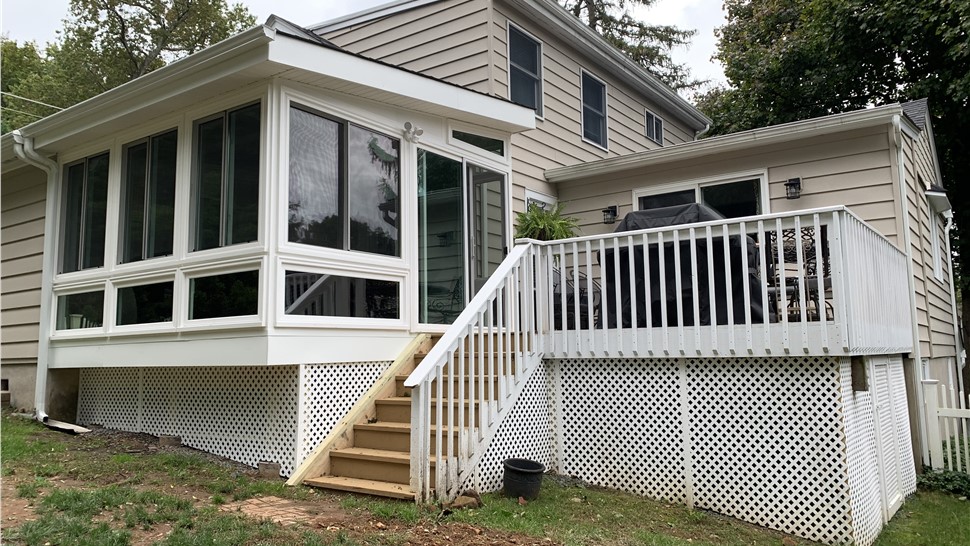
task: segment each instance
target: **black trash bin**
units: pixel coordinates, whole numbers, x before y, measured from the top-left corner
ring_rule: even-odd
[[[546,467],[540,463],[526,459],[512,458],[504,461],[503,491],[506,496],[515,498],[522,497],[527,500],[536,499],[539,495],[542,477]]]

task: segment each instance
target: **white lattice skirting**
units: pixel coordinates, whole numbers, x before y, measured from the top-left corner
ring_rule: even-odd
[[[260,461],[279,462],[282,476],[289,476],[386,369],[389,362],[287,366],[184,367],[160,368],[101,368],[80,370],[78,421],[83,424],[94,424],[121,430],[159,435],[179,435],[183,444],[254,466]]]
[[[783,357],[777,358],[666,359],[600,359],[549,361],[536,372],[483,458],[474,480],[483,491],[501,488],[501,461],[509,457],[532,457],[560,473],[575,476],[593,484],[705,508],[818,541],[869,546],[895,508],[881,496],[882,482],[903,497],[915,491],[915,473],[909,439],[902,361],[899,357],[868,358],[870,390],[853,393],[849,358]]]

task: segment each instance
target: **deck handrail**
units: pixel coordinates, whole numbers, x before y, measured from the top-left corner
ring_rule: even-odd
[[[535,311],[539,304],[537,297],[534,243],[516,245],[405,382],[404,386],[411,389],[411,487],[418,501],[427,500],[433,495],[442,500],[454,499],[484,453],[502,420],[511,408],[534,369],[532,364],[539,353],[540,337]],[[432,459],[436,476],[433,485],[431,480]]]

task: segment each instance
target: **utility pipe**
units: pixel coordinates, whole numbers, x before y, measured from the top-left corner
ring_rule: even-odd
[[[45,423],[49,420],[46,411],[46,395],[48,379],[48,362],[52,304],[53,300],[52,283],[54,267],[54,232],[55,228],[57,188],[59,176],[59,167],[57,162],[43,156],[35,151],[33,138],[23,135],[20,130],[13,130],[12,134],[14,141],[14,154],[28,164],[44,171],[47,175],[47,188],[45,208],[43,253],[41,279],[40,313],[38,339],[37,365],[35,385],[35,418]]]

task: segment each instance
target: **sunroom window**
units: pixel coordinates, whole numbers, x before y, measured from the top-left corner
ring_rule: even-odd
[[[162,282],[118,288],[118,304],[116,322],[120,325],[166,322],[172,321],[173,299],[173,281]]]
[[[336,275],[286,270],[284,312],[288,315],[324,316],[341,317],[395,319],[400,318],[400,283],[394,281],[349,277]]]
[[[176,168],[177,154],[177,131],[173,130],[125,145],[123,149],[123,190],[120,229],[122,240],[121,262],[125,263],[172,254],[173,244]]]
[[[189,284],[189,320],[254,315],[258,313],[259,270],[252,270],[191,278]]]
[[[101,328],[103,319],[104,297],[104,290],[62,295],[57,297],[57,319],[56,330],[63,330],[93,328]]]
[[[63,235],[62,244],[61,267],[60,271],[64,273],[103,266],[104,260],[108,170],[109,162],[109,153],[105,153],[89,157],[66,166],[65,178],[64,213],[61,229]]]
[[[400,257],[399,225],[400,217],[400,140],[354,124],[294,106],[290,110],[288,237],[290,242],[347,250],[353,250]]]
[[[258,236],[259,175],[260,167],[260,104],[256,103],[195,121],[195,159],[193,181],[193,209],[192,250],[202,250],[255,241]]]

